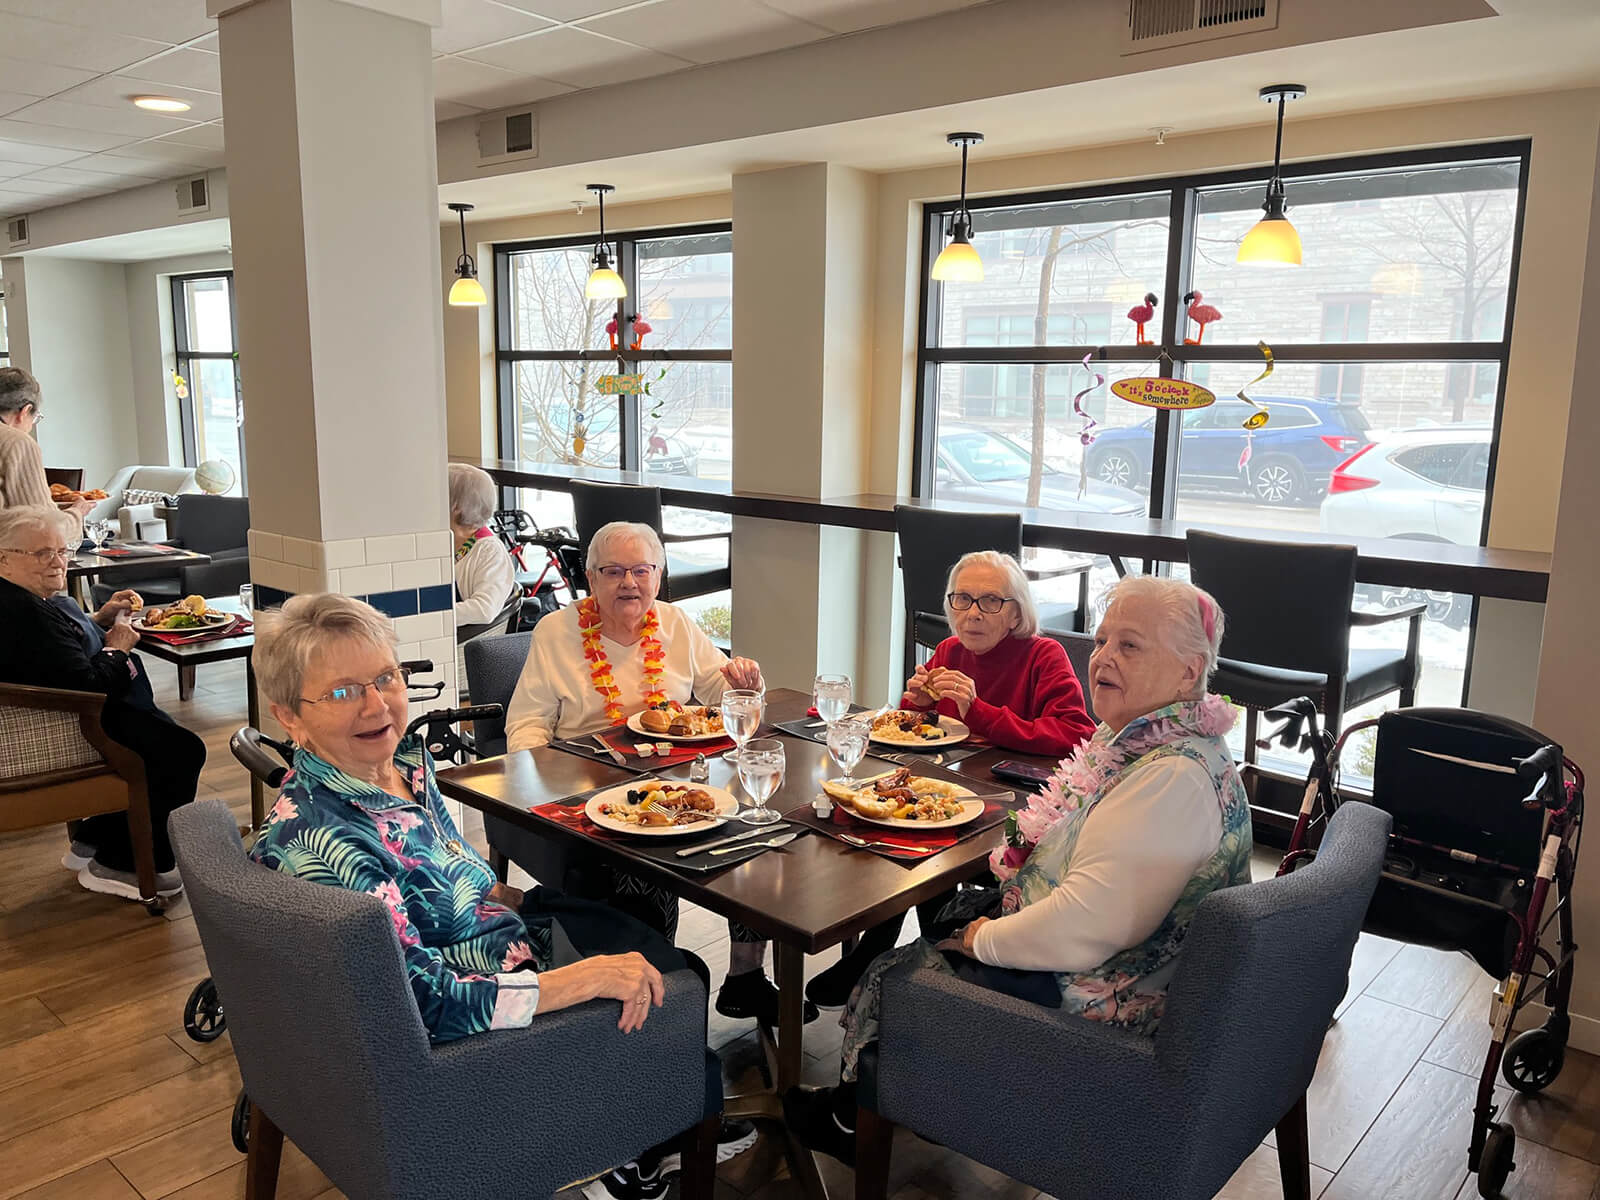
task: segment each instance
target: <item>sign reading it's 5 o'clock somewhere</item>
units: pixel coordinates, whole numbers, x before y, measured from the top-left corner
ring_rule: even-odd
[[[597,387],[600,394],[613,395],[625,394],[634,395],[643,393],[643,374],[608,374],[599,376],[597,380]]]
[[[1142,377],[1119,380],[1111,385],[1112,393],[1125,400],[1143,406],[1162,409],[1181,410],[1201,409],[1215,403],[1216,397],[1213,392],[1197,384],[1184,380],[1154,377]]]

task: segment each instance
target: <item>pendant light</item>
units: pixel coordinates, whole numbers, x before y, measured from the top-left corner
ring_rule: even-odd
[[[588,184],[586,188],[597,195],[599,204],[599,237],[593,258],[593,269],[586,282],[585,295],[591,300],[624,298],[627,294],[627,288],[620,276],[611,267],[606,247],[604,219],[604,198],[606,194],[615,190],[612,184]]]
[[[980,282],[985,277],[982,261],[971,242],[972,226],[971,216],[966,205],[966,192],[968,147],[983,143],[983,134],[973,132],[957,132],[946,135],[948,144],[960,146],[962,158],[960,204],[958,209],[952,216],[949,241],[937,258],[931,272],[932,279],[943,281]]]
[[[1242,238],[1235,261],[1244,264],[1275,266],[1299,266],[1302,262],[1302,246],[1300,236],[1286,216],[1285,190],[1280,173],[1285,102],[1306,96],[1306,86],[1297,84],[1276,84],[1262,88],[1258,96],[1269,103],[1277,102],[1277,131],[1272,174],[1263,207],[1264,217]]]
[[[477,277],[477,271],[474,261],[467,250],[464,220],[465,212],[473,210],[474,205],[463,203],[449,203],[447,207],[458,214],[461,224],[462,253],[458,259],[455,271],[457,277],[450,290],[447,301],[450,306],[481,307],[487,305],[487,297]]]

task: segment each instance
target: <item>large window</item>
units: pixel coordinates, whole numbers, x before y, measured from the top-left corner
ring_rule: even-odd
[[[1305,242],[1305,266],[1275,271],[1236,264],[1237,243],[1259,216],[1265,182],[1254,172],[980,201],[973,205],[974,243],[985,263],[984,281],[935,283],[928,274],[953,204],[927,206],[919,376],[917,493],[1000,505],[1027,504],[1065,511],[1176,517],[1207,525],[1480,543],[1486,526],[1510,326],[1527,147],[1521,143],[1308,165],[1286,170],[1290,215]],[[1359,600],[1376,606],[1423,598],[1430,604],[1420,702],[1460,703],[1471,606],[1466,597],[1362,588]],[[1215,391],[1216,405],[1182,415],[1151,412],[1109,395],[1109,383],[1140,374],[1185,378]],[[1071,398],[1092,382],[1083,358],[1108,381],[1084,399],[1098,427],[1085,447]],[[1267,426],[1247,434],[1241,390],[1270,410]],[[1265,364],[1256,342],[1271,345],[1277,364],[1271,378],[1253,383]],[[1404,637],[1403,627],[1389,625],[1357,637]],[[1147,292],[1159,299],[1136,341]],[[1114,577],[1106,564],[1094,572],[1097,587]]]
[[[185,464],[192,467],[208,462],[225,462],[233,480],[224,494],[243,495],[246,489],[243,447],[243,406],[238,382],[237,335],[231,271],[172,277],[173,323],[177,373],[184,385],[178,389],[181,432]]]

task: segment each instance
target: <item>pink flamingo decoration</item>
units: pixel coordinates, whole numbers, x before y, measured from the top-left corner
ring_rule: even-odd
[[[616,352],[618,345],[617,341],[618,325],[617,319],[613,316],[611,320],[605,325],[605,331],[608,335],[611,351]]]
[[[1185,338],[1185,344],[1194,345],[1202,344],[1204,329],[1207,325],[1222,320],[1222,314],[1215,306],[1202,303],[1203,295],[1200,291],[1192,291],[1185,294],[1183,299],[1187,306],[1186,312],[1189,318],[1197,323],[1198,329],[1194,338]]]
[[[630,349],[637,351],[641,349],[644,336],[652,332],[652,326],[640,316],[635,316],[632,323],[635,337]]]
[[[1157,294],[1150,292],[1145,294],[1144,302],[1133,307],[1127,312],[1127,318],[1136,323],[1136,345],[1144,346],[1154,344],[1145,335],[1145,325],[1153,319],[1158,302]]]

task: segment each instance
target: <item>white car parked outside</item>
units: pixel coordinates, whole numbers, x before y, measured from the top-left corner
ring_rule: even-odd
[[[1398,537],[1476,545],[1480,542],[1491,430],[1475,424],[1416,429],[1382,435],[1334,469],[1320,512],[1321,530],[1336,535]]]

